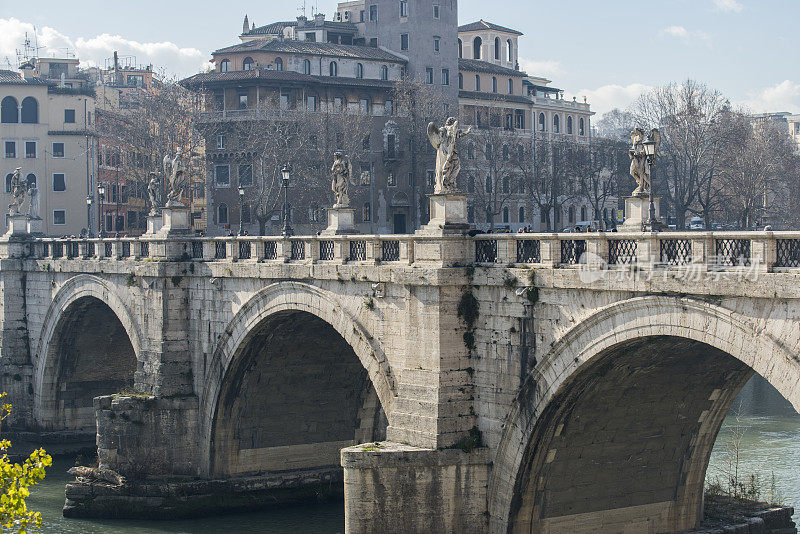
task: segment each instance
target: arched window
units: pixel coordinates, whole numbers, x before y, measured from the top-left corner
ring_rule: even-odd
[[[463,89],[463,75],[464,74],[460,73],[458,75],[458,85],[459,89]]]
[[[463,44],[461,39],[459,37],[458,42],[458,55],[459,59],[463,58]]]
[[[241,207],[241,222],[245,224],[249,224],[251,221],[251,217],[250,208],[248,204],[243,204]]]
[[[510,192],[510,177],[506,176],[504,176],[502,184],[503,186],[503,193],[505,193],[506,194]]]
[[[356,65],[355,74],[356,78],[360,79],[364,77],[364,68],[362,63],[357,63]]]
[[[501,49],[500,39],[496,36],[494,44],[495,48],[494,53],[494,58],[495,60],[499,60],[501,56],[500,55],[500,47]]]
[[[507,41],[507,61],[510,63],[514,63],[513,48],[512,42],[509,38]]]
[[[492,77],[492,92],[496,93],[497,91],[497,81],[496,77]]]
[[[540,132],[544,132],[546,131],[546,127],[545,116],[542,112],[541,114],[540,112],[538,121],[539,125],[539,130]]]
[[[587,219],[587,210],[586,206],[582,206],[581,209],[581,221],[586,221]]]
[[[608,208],[604,208],[603,211],[603,219],[604,221],[608,221]]]
[[[559,133],[560,129],[560,120],[559,115],[555,114],[553,118],[553,132],[555,133]]]
[[[229,60],[225,59],[221,61],[220,66],[220,72],[229,72],[231,69],[231,64]]]
[[[467,183],[467,187],[468,193],[474,193],[475,189],[475,179],[473,176],[469,176],[468,179]]]
[[[276,72],[277,71],[283,71],[283,62],[282,58],[278,57],[279,58],[276,58],[274,62]]]
[[[386,81],[388,80],[388,67],[385,65],[384,64],[381,68],[381,80]]]
[[[510,150],[508,145],[504,144],[502,147],[502,157],[504,161],[509,161],[510,159]]]
[[[24,123],[33,124],[38,123],[38,101],[34,98],[29,96],[22,100],[21,113],[21,122]]]
[[[243,70],[246,71],[253,70],[255,66],[255,62],[254,62],[253,58],[248,56],[243,61]]]
[[[15,123],[19,122],[19,112],[17,100],[11,96],[6,96],[0,104],[0,123]]]
[[[5,182],[5,193],[11,193],[13,177],[13,173],[10,173],[6,175]]]
[[[575,221],[575,210],[573,206],[570,206],[568,210],[568,222],[570,223],[574,223]]]
[[[222,225],[223,224],[228,224],[228,208],[226,204],[222,203],[217,206],[217,223]]]
[[[329,65],[329,75],[333,77],[338,76],[338,65],[336,61],[331,61]]]
[[[493,160],[493,147],[491,143],[487,142],[485,145],[485,158],[488,162]]]
[[[485,191],[488,195],[492,193],[492,184],[491,175],[487,174],[485,182]]]
[[[509,78],[508,83],[508,94],[514,94],[514,92],[513,79]]]
[[[476,91],[480,91],[480,76],[476,74],[475,77],[475,89]]]
[[[508,207],[504,207],[502,213],[503,223],[509,223],[510,221],[510,216],[509,209]]]
[[[467,147],[467,155],[468,159],[473,160],[475,159],[475,147],[474,143],[469,143]]]
[[[524,206],[520,206],[518,210],[518,222],[521,223],[525,222],[525,208]]]
[[[480,37],[476,37],[473,41],[473,59],[481,59],[481,57],[482,39]]]
[[[311,64],[309,60],[305,59],[304,61],[303,59],[303,74],[310,75],[311,73]]]
[[[33,185],[37,185],[37,178],[34,173],[29,173],[26,177],[26,183],[28,187],[32,186]]]
[[[585,136],[585,127],[584,118],[580,118],[579,121],[579,135],[583,136],[584,134]]]
[[[566,133],[568,134],[572,134],[573,132],[573,120],[571,116],[567,116],[566,127]]]

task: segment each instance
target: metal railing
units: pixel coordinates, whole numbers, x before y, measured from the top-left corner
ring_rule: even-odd
[[[381,242],[381,260],[385,262],[395,262],[400,260],[400,247],[399,240],[386,240]]]
[[[672,266],[680,266],[690,264],[692,260],[692,252],[691,241],[688,239],[661,239],[659,242],[659,260],[661,264]]]
[[[524,240],[518,240],[516,243],[516,263],[541,263],[541,244],[540,240],[526,239]]]
[[[291,240],[290,256],[290,260],[294,261],[303,260],[305,259],[305,242],[301,240]]]
[[[362,240],[356,241],[350,241],[349,260],[352,261],[366,261],[366,241]]]
[[[561,264],[568,265],[577,265],[586,251],[586,240],[582,239],[567,239],[561,241]]]
[[[334,241],[324,240],[319,242],[319,259],[322,261],[329,261],[334,259],[335,252],[334,247]]]
[[[777,239],[776,246],[776,262],[774,266],[784,268],[795,268],[800,267],[800,239]]]
[[[214,259],[219,260],[226,259],[227,255],[227,249],[225,241],[214,241]]]
[[[637,242],[632,239],[614,239],[609,241],[609,258],[608,263],[611,265],[629,265],[636,262],[637,246]]]
[[[729,238],[723,239],[715,239],[715,265],[724,267],[729,266],[749,266],[751,263],[751,243],[749,239]]]
[[[251,259],[251,241],[239,241],[239,259]]]
[[[479,239],[475,241],[475,262],[480,263],[494,263],[497,261],[498,241],[495,239]]]

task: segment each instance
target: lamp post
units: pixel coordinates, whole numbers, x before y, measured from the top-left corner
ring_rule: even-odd
[[[239,236],[243,235],[244,231],[243,210],[243,200],[245,192],[243,188],[239,186],[238,190],[239,198],[239,209],[240,215],[239,230],[238,234]]]
[[[291,167],[287,164],[281,169],[282,180],[282,184],[284,192],[284,215],[283,213],[284,224],[282,232],[282,235],[286,237],[293,235],[293,231],[289,224],[289,213],[288,194],[288,190],[290,179]]]
[[[644,226],[643,230],[654,231],[658,230],[658,223],[656,220],[655,208],[653,194],[653,170],[655,166],[656,143],[651,137],[649,139],[643,142],[644,151],[647,158],[647,162],[650,171],[649,204],[649,212],[648,219]]]
[[[103,206],[106,192],[105,187],[103,183],[98,183],[97,190],[100,208],[99,211],[99,238],[105,238],[104,225],[104,219]]]
[[[95,237],[93,231],[93,222],[92,211],[93,197],[90,193],[86,198],[87,208],[87,213],[88,227],[87,229],[88,233],[88,237],[91,238]]]

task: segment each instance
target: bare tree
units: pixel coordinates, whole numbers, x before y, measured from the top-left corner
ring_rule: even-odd
[[[604,114],[600,120],[595,123],[596,130],[599,137],[621,141],[629,141],[630,137],[630,132],[636,123],[634,115],[629,111],[621,110],[616,108]]]
[[[632,190],[632,180],[628,172],[627,157],[628,144],[622,141],[606,138],[593,138],[589,143],[567,142],[567,165],[570,174],[577,178],[580,196],[588,202],[592,210],[592,217],[599,220],[604,227],[614,223],[615,216],[613,212],[609,221],[603,215],[603,209],[607,207],[610,200],[628,193]]]

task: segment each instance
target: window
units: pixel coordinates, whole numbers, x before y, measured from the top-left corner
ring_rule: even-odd
[[[246,93],[239,93],[238,96],[238,109],[242,110],[248,108],[248,94]]]
[[[497,81],[496,77],[492,77],[492,92],[496,93],[498,89],[497,88]]]
[[[66,217],[65,210],[53,210],[53,225],[66,225]]]
[[[459,89],[463,89],[463,77],[462,73],[459,73],[458,76],[458,85]]]
[[[60,192],[66,191],[65,176],[63,173],[53,173],[53,191]]]
[[[476,37],[473,41],[473,59],[481,59],[481,57],[482,39],[480,37]]]
[[[65,157],[65,146],[63,142],[53,142],[52,145],[52,156],[55,158],[61,158]]]
[[[573,132],[573,120],[571,116],[568,116],[566,122],[566,133],[568,134],[572,134]]]
[[[229,72],[231,69],[231,64],[229,60],[225,59],[221,61],[220,66],[220,72]]]
[[[408,1],[406,0],[400,0],[400,17],[408,17]]]
[[[510,160],[510,149],[508,145],[506,144],[505,143],[502,147],[502,158],[505,162]],[[507,185],[504,185],[504,192],[508,192],[508,188],[507,183],[508,178],[504,178],[504,183]]]
[[[559,115],[555,114],[553,118],[553,129],[554,133],[559,133],[560,131],[560,120]]]
[[[524,206],[520,206],[518,209],[518,222],[520,223],[524,223],[525,221],[525,210]]]
[[[360,10],[359,17],[359,21],[363,23],[364,21],[365,23],[365,12],[364,10]]]
[[[426,173],[426,183],[429,187],[433,187],[435,184],[435,171],[433,170],[427,170]]]
[[[225,137],[222,133],[217,136],[217,142],[216,146],[218,150],[224,150],[225,148]]]
[[[495,38],[494,55],[494,59],[496,60],[500,60],[500,47],[501,47],[500,43],[500,39],[497,37]]]
[[[568,222],[570,223],[574,223],[575,221],[575,210],[573,206],[570,206],[568,210]]]
[[[19,112],[17,100],[11,96],[6,96],[0,103],[0,123],[17,123],[19,120]]]
[[[309,111],[316,111],[317,109],[317,96],[315,95],[307,95],[306,98],[306,109]]]
[[[387,177],[387,186],[396,186],[396,180],[394,174],[395,173],[389,173]]]
[[[440,7],[438,4],[434,4],[433,7],[433,18],[435,19],[439,19],[440,17]]]
[[[502,211],[502,222],[505,223],[509,223],[510,219],[509,215],[510,215],[508,207],[504,207]]]
[[[311,73],[311,64],[309,60],[305,59],[302,64],[303,66],[303,74],[310,75]]]
[[[329,76],[333,77],[338,76],[338,65],[336,61],[331,61],[329,65]]]
[[[11,193],[12,188],[13,174],[14,173],[10,173],[6,175],[5,182],[5,193]]]
[[[369,6],[369,21],[372,22],[377,22],[378,18],[378,6],[374,4],[373,4]]]
[[[255,67],[255,63],[253,59],[254,58],[247,56],[243,61],[243,70],[246,71],[253,70]]]
[[[288,110],[290,107],[290,93],[286,91],[281,91],[280,100],[280,109],[283,110]]]
[[[243,224],[247,224],[251,223],[251,218],[250,209],[248,204],[243,204],[241,207],[241,221]]]
[[[544,132],[546,131],[546,127],[545,116],[542,112],[541,114],[540,112],[538,121],[539,125],[539,130],[540,132]]]
[[[474,143],[469,143],[467,147],[467,158],[471,160],[475,160],[475,147]]]
[[[447,86],[450,84],[449,81],[449,69],[442,69],[442,74],[441,72],[442,80],[442,85]]]
[[[371,220],[371,207],[369,202],[365,202],[363,206],[362,211],[362,221],[367,222]]]
[[[388,67],[384,64],[381,68],[381,80],[386,81],[388,81],[389,76],[388,75]]]
[[[458,42],[458,55],[459,59],[462,59],[463,57],[463,44],[461,39],[459,37]]]
[[[278,71],[283,71],[283,62],[282,58],[278,57],[279,58],[276,58],[274,62],[275,70]]]
[[[363,98],[359,100],[359,108],[361,113],[364,114],[369,114],[370,109],[370,104],[369,99]]]
[[[340,113],[343,109],[343,101],[342,97],[335,97],[334,100],[334,112]]]
[[[355,73],[355,77],[361,79],[364,77],[364,68],[362,63],[358,63],[356,64]]]
[[[393,101],[391,100],[386,100],[384,104],[384,107],[385,115],[393,115],[394,113],[393,105]]]
[[[582,206],[581,209],[581,213],[580,211],[581,216],[580,221],[586,221],[587,219],[587,210],[586,206]]]
[[[525,115],[524,110],[515,110],[515,128],[520,129],[524,129],[525,127]]]
[[[16,141],[5,141],[4,143],[5,151],[4,149],[5,158],[16,158]]]
[[[481,87],[480,80],[480,76],[476,74],[475,77],[475,83],[474,83],[476,92],[477,91],[480,91]]]
[[[485,191],[488,195],[492,193],[492,186],[491,175],[487,173],[485,181]]]
[[[31,159],[37,157],[37,143],[34,141],[25,141],[25,158]]]
[[[508,93],[510,94],[514,94],[514,90],[513,79],[510,78],[508,81]]]
[[[510,63],[514,63],[513,56],[512,42],[510,38],[507,41],[507,61]]]
[[[580,118],[579,121],[579,135],[583,136],[584,134],[585,136],[585,127],[584,118]]]
[[[215,182],[218,187],[225,187],[229,186],[230,180],[230,172],[229,165],[216,165],[214,169]]]
[[[316,33],[314,32],[308,32],[306,33],[305,34],[305,41],[310,42],[316,42]]]
[[[434,82],[434,72],[433,68],[427,66],[426,71],[426,79],[425,77],[426,84],[433,84]]]
[[[221,225],[227,225],[229,221],[228,220],[228,209],[226,204],[222,203],[217,206],[217,223]]]
[[[73,109],[65,109],[64,112],[64,123],[74,123],[76,122],[75,115],[75,110]]]
[[[238,167],[238,182],[240,187],[246,187],[252,185],[253,176],[252,165],[250,164],[240,164]]]
[[[401,42],[400,47],[401,51],[405,51],[409,50],[409,35],[406,33],[400,35]]]
[[[144,84],[144,79],[143,75],[126,75],[126,85],[142,87]]]
[[[508,130],[512,130],[513,128],[513,115],[510,113],[505,115],[505,129]]]
[[[27,97],[22,100],[21,111],[21,122],[24,123],[33,124],[38,123],[38,103],[36,99],[32,97]]]
[[[30,173],[26,176],[26,183],[28,187],[35,186],[37,186],[37,179],[35,175],[36,174]]]
[[[433,40],[433,47],[434,53],[439,53],[440,51],[440,37],[435,36]]]

